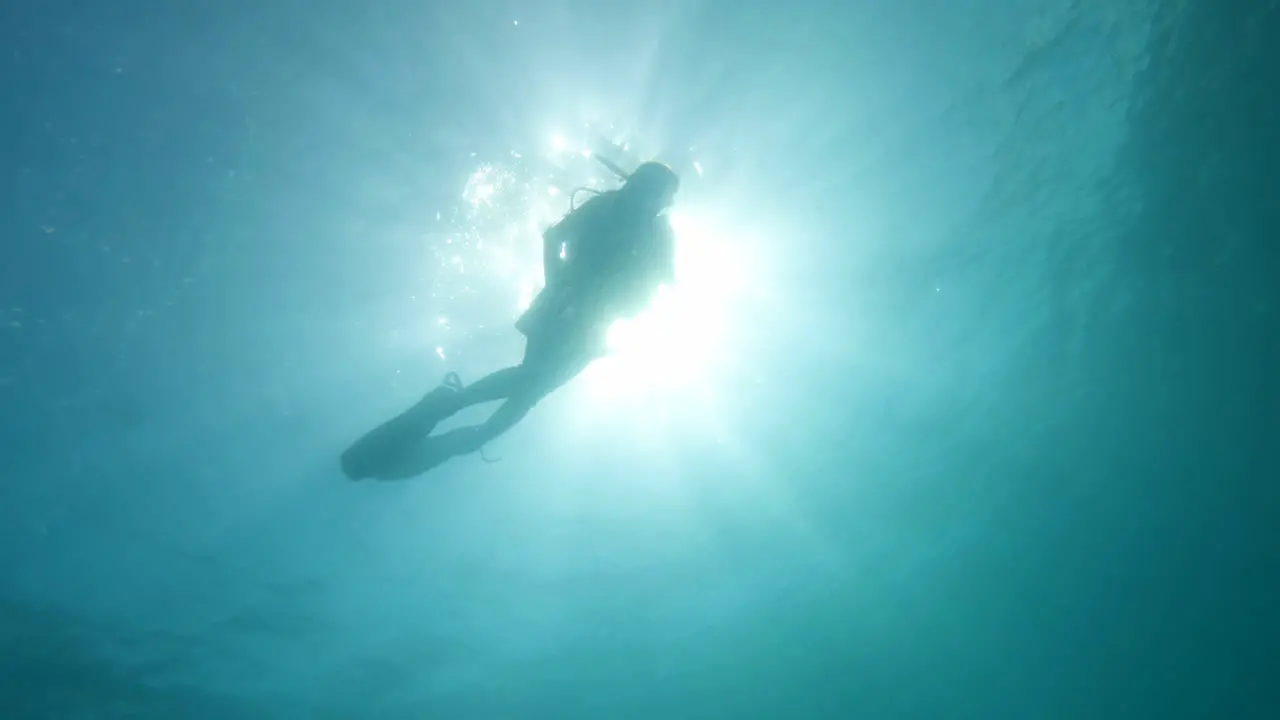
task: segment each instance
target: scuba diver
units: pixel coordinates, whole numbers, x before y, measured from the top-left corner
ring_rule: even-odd
[[[543,233],[544,287],[514,325],[527,339],[521,363],[492,373],[466,387],[454,372],[410,409],[366,434],[341,455],[341,466],[348,479],[402,480],[425,473],[453,457],[481,451],[484,445],[519,423],[539,401],[575,377],[606,352],[606,332],[615,319],[633,317],[647,306],[660,286],[674,281],[674,236],[665,213],[679,188],[679,177],[664,163],[645,162],[629,175],[604,160],[625,182],[619,189],[596,194]],[[468,407],[494,401],[505,401],[485,422],[432,435],[436,424]]]

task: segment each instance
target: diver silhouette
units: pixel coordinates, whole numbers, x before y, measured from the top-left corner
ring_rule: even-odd
[[[492,373],[467,386],[452,371],[414,406],[363,436],[341,455],[341,468],[348,479],[401,480],[423,474],[451,458],[475,452],[522,420],[542,398],[569,382],[605,353],[605,333],[616,319],[635,316],[647,306],[660,285],[674,281],[674,237],[666,214],[680,185],[678,176],[663,163],[646,162],[624,177],[625,183],[617,190],[601,192],[572,210],[543,234],[544,287],[514,325],[527,339],[521,363]],[[484,423],[432,434],[437,424],[468,407],[494,401],[504,401]]]

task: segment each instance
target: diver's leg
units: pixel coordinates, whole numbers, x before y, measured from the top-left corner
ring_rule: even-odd
[[[454,454],[465,454],[477,451],[485,444],[508,431],[522,420],[538,402],[579,374],[590,364],[592,357],[564,357],[561,362],[552,367],[539,368],[521,365],[527,371],[520,379],[521,385],[518,392],[513,392],[509,397],[484,423],[443,433],[442,438],[458,432],[457,440],[453,444]]]
[[[520,366],[521,374],[511,376],[508,399],[482,424],[460,427],[425,439],[415,445],[412,464],[418,474],[434,468],[451,458],[479,451],[484,445],[508,431],[522,420],[540,400],[582,372],[595,357],[584,354],[562,354],[551,364],[538,365],[527,361]]]
[[[387,456],[376,473],[372,473],[368,476],[378,480],[403,480],[422,474],[438,466],[450,458],[478,451],[488,442],[510,429],[528,414],[542,396],[536,393],[523,393],[507,400],[482,424],[460,427],[436,435],[416,437],[398,448],[394,456]]]
[[[430,470],[451,457],[474,452],[518,423],[544,397],[583,371],[596,356],[574,338],[565,337],[553,338],[540,336],[529,340],[521,365],[497,371],[463,389],[458,382],[449,393],[424,399],[422,404],[432,406],[430,425],[419,423],[409,431],[386,433],[388,440],[377,446],[378,453],[363,453],[375,456],[376,462],[348,463],[348,454],[361,459],[354,451],[368,440],[364,439],[343,456],[343,466],[350,478],[372,477],[383,480],[404,479]],[[436,436],[427,437],[435,424],[469,406],[502,399],[507,400],[485,423],[456,429]]]
[[[504,399],[512,396],[520,387],[522,383],[522,376],[527,372],[524,367],[519,365],[496,371],[461,389],[454,398],[454,402],[460,409],[474,405]]]
[[[514,398],[523,394],[545,394],[554,388],[548,387],[548,376],[554,375],[553,369],[567,364],[568,356],[559,349],[556,344],[537,338],[526,342],[525,355],[520,365],[506,368],[493,372],[465,387],[458,384],[456,393],[441,398],[442,416],[447,417],[474,405]]]
[[[428,393],[421,401],[405,412],[371,431],[350,447],[341,457],[341,465],[345,475],[352,480],[369,479],[399,479],[419,474],[430,467],[418,470],[422,463],[415,459],[421,454],[425,441],[439,422],[470,406],[512,397],[529,383],[525,380],[530,370],[522,365],[499,370],[464,388],[452,372],[446,383]]]
[[[432,469],[450,458],[479,451],[484,445],[509,430],[524,418],[537,403],[541,396],[521,395],[507,400],[482,424],[460,427],[427,438],[418,443],[408,455],[416,475]]]

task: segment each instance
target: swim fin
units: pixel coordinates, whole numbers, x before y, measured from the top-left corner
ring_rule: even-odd
[[[377,479],[400,479],[417,473],[404,474],[409,471],[405,466],[416,446],[428,437],[438,423],[457,411],[456,398],[463,386],[457,373],[449,372],[441,385],[431,390],[415,405],[361,437],[341,455],[340,462],[344,475],[354,481],[368,478]]]

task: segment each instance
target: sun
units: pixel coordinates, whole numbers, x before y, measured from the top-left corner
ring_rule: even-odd
[[[676,239],[676,284],[661,289],[648,309],[634,319],[617,321],[608,331],[609,354],[583,374],[593,400],[620,401],[650,398],[666,393],[686,393],[691,387],[711,385],[718,367],[726,361],[734,323],[740,321],[733,310],[750,286],[749,263],[741,249],[748,245],[735,241],[732,233],[692,208],[673,211],[670,218]]]

